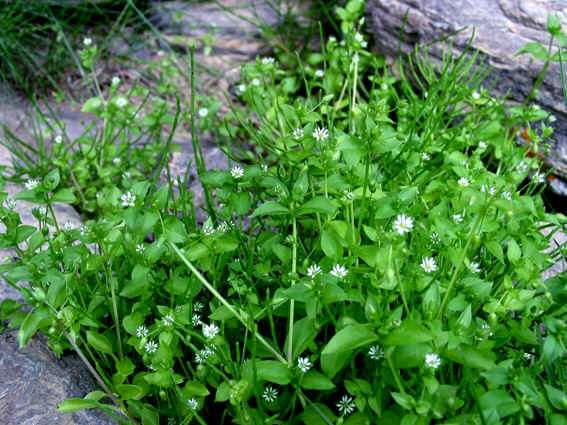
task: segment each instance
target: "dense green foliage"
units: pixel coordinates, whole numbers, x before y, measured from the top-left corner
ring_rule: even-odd
[[[146,131],[151,125],[128,114],[134,98],[124,97],[117,109],[117,93],[90,99],[83,108],[101,118],[107,136],[69,141],[87,149],[53,151],[56,167],[44,168],[13,200],[2,194],[0,247],[15,250],[15,260],[0,267],[6,281],[21,291],[32,310],[4,301],[0,313],[18,327],[22,346],[38,331],[45,333],[55,353],[74,348],[94,370],[102,390],[62,403],[61,411],[100,407],[124,423],[277,424],[563,424],[567,423],[567,371],[565,361],[565,275],[544,281],[541,273],[553,264],[558,252],[548,252],[549,238],[541,232],[565,229],[566,218],[545,213],[540,195],[544,176],[515,140],[521,128],[540,147],[552,136],[548,113],[532,106],[509,107],[480,88],[481,73],[465,53],[436,67],[419,58],[396,74],[367,49],[361,19],[364,2],[354,0],[336,11],[343,39],[327,38],[320,51],[308,54],[301,68],[289,70],[271,57],[243,67],[239,95],[217,137],[229,142],[230,169],[205,171],[198,145],[196,161],[206,200],[204,222],[200,222],[185,177],[174,181],[159,152],[170,153],[169,143]],[[147,169],[125,176],[131,134],[150,135],[150,150],[137,153],[151,170],[165,165],[167,178],[158,182]],[[57,222],[51,206],[56,202],[74,203],[81,192],[90,194],[84,210],[94,214],[80,229]],[[194,106],[177,114],[160,109],[155,129],[182,119],[192,125],[198,118]],[[23,225],[13,207],[20,199],[36,203],[37,226]],[[70,176],[81,173],[68,165],[76,154],[92,173],[76,184]],[[87,67],[97,57],[94,46],[80,54]],[[200,128],[218,127],[212,122]]]

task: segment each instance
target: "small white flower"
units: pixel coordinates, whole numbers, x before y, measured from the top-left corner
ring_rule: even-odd
[[[521,161],[517,164],[516,168],[519,173],[523,173],[527,171],[529,167],[528,168],[528,164],[525,161]]]
[[[124,107],[128,104],[128,100],[124,97],[120,97],[116,99],[115,103],[119,108],[123,108]]]
[[[422,160],[425,161],[429,161],[430,159],[431,158],[429,153],[425,152],[424,151],[421,155]]]
[[[471,184],[470,183],[467,177],[462,177],[458,179],[458,184],[463,187],[467,187]]]
[[[543,184],[545,181],[545,174],[540,172],[536,172],[533,176],[532,178],[535,183],[538,184]]]
[[[209,236],[215,233],[215,229],[213,225],[209,223],[205,223],[202,227],[202,230],[205,235]]]
[[[502,196],[503,199],[510,201],[512,198],[511,193],[508,191],[504,191],[501,196]]]
[[[530,361],[534,358],[534,355],[532,353],[526,352],[522,354],[524,355],[523,356],[525,360]]]
[[[169,313],[162,319],[163,325],[167,327],[171,327],[172,326],[174,322],[174,318],[172,314],[170,313]]]
[[[380,346],[376,345],[372,346],[371,346],[368,352],[369,357],[373,360],[379,360],[383,358],[384,356],[384,351]]]
[[[254,78],[251,83],[252,83],[252,85],[256,86],[260,86],[261,82],[260,81],[258,78]]]
[[[262,172],[267,173],[268,171],[268,165],[266,164],[261,164],[260,167],[262,171]]]
[[[203,324],[202,327],[203,336],[207,339],[212,339],[218,335],[220,331],[219,327],[213,323],[209,324],[210,325]]]
[[[203,310],[204,306],[203,304],[197,301],[193,305],[193,310],[197,312],[199,312]]]
[[[120,199],[121,201],[121,205],[124,207],[134,207],[135,205],[136,200],[136,196],[132,193],[129,191],[123,194],[122,194]]]
[[[427,273],[431,273],[436,271],[437,269],[437,265],[435,259],[432,257],[424,257],[422,260],[420,267]]]
[[[192,316],[191,320],[192,322],[192,326],[195,327],[199,326],[201,323],[201,317],[199,314],[195,313]]]
[[[221,233],[225,233],[229,230],[229,226],[227,222],[226,221],[222,221],[217,227],[217,232]]]
[[[364,39],[363,35],[359,32],[357,32],[354,37],[355,40],[360,43],[360,41],[361,43]]]
[[[113,164],[118,166],[119,165],[120,165],[122,161],[120,157],[117,157],[112,160],[112,162]]]
[[[242,178],[244,175],[244,170],[240,165],[236,164],[234,164],[231,169],[231,174],[233,178],[238,179]]]
[[[142,254],[145,250],[145,246],[142,244],[137,244],[135,249],[138,254]]]
[[[63,141],[63,137],[61,135],[57,135],[54,139],[54,143],[59,144],[61,144]]]
[[[74,229],[75,228],[74,224],[70,221],[66,221],[63,226],[64,230],[66,231],[70,231]]]
[[[155,341],[151,340],[145,344],[145,351],[149,354],[151,354],[156,352],[158,348],[158,344]]]
[[[118,76],[114,76],[111,81],[112,86],[117,86],[119,85],[121,81],[119,77]]]
[[[141,325],[136,328],[136,334],[137,338],[145,338],[147,337],[149,333],[147,328],[143,325]]]
[[[316,127],[311,135],[319,142],[323,141],[329,138],[329,131],[324,127]]]
[[[321,69],[317,69],[315,72],[315,76],[318,78],[323,78],[324,76],[324,71]]]
[[[81,236],[85,236],[88,232],[89,230],[87,226],[83,224],[79,227],[80,233]]]
[[[201,364],[205,362],[207,359],[206,355],[202,352],[204,351],[202,350],[196,353],[195,354],[194,359],[197,364]]]
[[[436,245],[440,243],[440,237],[438,233],[436,232],[432,232],[430,236],[430,240],[433,245]]]
[[[32,190],[36,188],[40,183],[41,182],[37,179],[28,179],[24,184],[25,188],[28,190]]]
[[[312,364],[309,359],[310,358],[304,357],[299,357],[297,363],[297,367],[304,373],[305,373],[311,369],[312,365]]]
[[[336,37],[334,36],[330,36],[328,39],[329,42],[333,43],[337,41]]]
[[[193,411],[197,411],[199,406],[199,405],[198,401],[195,398],[191,398],[187,400],[187,402],[189,409]]]
[[[342,279],[346,277],[348,273],[348,270],[343,266],[339,264],[335,264],[332,269],[330,273],[333,276],[339,279]]]
[[[341,399],[336,405],[339,412],[342,416],[349,415],[354,412],[355,408],[355,404],[350,396],[344,395],[343,395]]]
[[[462,222],[463,220],[463,215],[459,213],[455,213],[457,214],[453,214],[452,219],[453,217],[454,222],[458,224]]]
[[[486,149],[487,147],[487,146],[486,142],[482,141],[481,140],[478,144],[478,148],[482,150]]]
[[[480,99],[480,94],[476,91],[474,91],[471,96],[474,100],[476,100]]]
[[[441,363],[441,359],[439,355],[435,353],[427,353],[425,357],[425,366],[428,368],[434,369],[438,369],[440,367]]]
[[[46,216],[48,211],[46,206],[41,206],[37,208],[38,213],[42,216]]]
[[[208,109],[203,107],[198,110],[198,115],[203,118],[207,116],[209,112]]]
[[[266,57],[262,58],[262,64],[265,65],[270,65],[274,64],[275,60],[273,57]]]
[[[480,267],[479,263],[473,261],[468,263],[467,267],[471,272],[476,273],[480,273],[481,270]]]
[[[402,235],[411,232],[413,228],[413,219],[410,217],[403,214],[401,214],[397,216],[393,226],[395,231],[399,234]]]
[[[271,403],[275,402],[278,396],[278,391],[270,385],[268,385],[264,390],[262,396],[262,397],[267,403]]]
[[[246,85],[244,84],[239,84],[237,88],[239,92],[240,93],[244,93],[246,89]]]
[[[83,40],[83,45],[86,47],[90,47],[92,44],[92,39],[89,37],[85,37]]]
[[[319,274],[321,273],[321,269],[319,265],[314,264],[310,266],[309,266],[307,270],[307,276],[313,279]]]
[[[304,130],[301,128],[295,128],[292,134],[295,140],[299,140],[303,138],[304,136]]]
[[[5,208],[9,209],[10,210],[14,210],[16,207],[16,201],[10,198],[9,198],[5,200],[4,203]]]

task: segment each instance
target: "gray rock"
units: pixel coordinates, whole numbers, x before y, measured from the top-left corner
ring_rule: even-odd
[[[274,6],[280,3],[263,0],[242,1],[238,0],[220,0],[215,2],[193,3],[178,1],[155,2],[152,6],[150,13],[150,19],[162,32],[172,48],[185,51],[191,43],[196,43],[198,57],[197,62],[201,74],[208,73],[208,80],[204,85],[200,85],[200,94],[205,89],[226,91],[239,75],[240,66],[245,62],[252,60],[264,50],[265,46],[260,37],[262,25],[273,27],[279,22],[281,10],[277,10]],[[206,37],[211,39],[209,52],[204,51]]]
[[[8,425],[110,425],[115,423],[101,413],[93,410],[83,411],[73,414],[63,414],[56,411],[57,405],[69,397],[81,397],[94,388],[92,380],[88,373],[76,356],[65,356],[59,359],[54,356],[46,345],[43,339],[38,337],[32,339],[27,347],[19,350],[15,334],[11,332],[0,335],[0,412],[0,423]]]
[[[481,59],[485,60],[491,71],[490,82],[494,84],[494,94],[508,94],[511,99],[521,101],[527,96],[543,65],[540,61],[533,60],[529,55],[516,55],[517,51],[528,42],[540,42],[546,45],[549,41],[546,25],[548,15],[555,14],[561,19],[564,25],[567,21],[567,3],[562,0],[549,1],[535,0],[367,0],[368,29],[373,33],[376,47],[388,55],[397,55],[399,51],[410,53],[417,44],[425,44],[431,47],[431,58],[439,61],[443,52],[448,49],[447,36],[454,34],[450,39],[456,53],[462,52],[468,44],[474,31],[475,36],[471,45],[472,49],[478,51]],[[544,161],[563,179],[567,179],[567,103],[563,97],[560,66],[552,63],[536,100],[545,108],[557,116],[556,134],[557,140]],[[559,192],[567,188],[559,181],[554,183],[554,189]]]

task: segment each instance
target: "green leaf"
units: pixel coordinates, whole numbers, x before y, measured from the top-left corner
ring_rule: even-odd
[[[53,191],[59,184],[60,180],[60,174],[58,169],[55,169],[51,171],[44,177],[43,181],[43,185],[45,189],[49,191]]]
[[[309,344],[313,342],[318,332],[315,327],[315,320],[311,318],[306,317],[295,322],[293,336],[293,350],[292,357],[295,358],[306,349]],[[286,341],[284,347],[285,352],[287,352],[287,348],[290,340],[286,338]],[[282,292],[288,298],[292,298],[288,292]]]
[[[16,243],[20,243],[28,239],[36,230],[37,229],[33,226],[27,225],[19,225],[16,229]]]
[[[188,235],[184,225],[177,217],[170,216],[165,219],[164,227],[165,229],[165,239],[174,244],[186,242]]]
[[[20,348],[22,348],[28,343],[30,339],[37,331],[40,327],[44,326],[49,323],[49,311],[45,308],[40,308],[28,314],[22,323],[19,330],[18,335],[18,343]]]
[[[314,370],[309,370],[303,377],[301,381],[301,387],[305,389],[312,390],[316,390],[320,391],[329,390],[335,388],[335,384],[326,376]]]
[[[289,213],[289,209],[276,202],[266,202],[258,207],[253,213],[251,217],[279,215],[287,214]]]
[[[454,350],[447,350],[446,356],[452,360],[465,366],[477,369],[489,370],[495,367],[495,357],[489,352],[485,352],[473,347],[467,346],[462,346]]]
[[[82,109],[81,107],[81,112],[88,113],[93,113],[95,112],[102,107],[103,102],[102,101],[99,97],[94,97],[89,99],[84,103]]]
[[[183,391],[184,395],[188,397],[195,396],[201,397],[205,397],[210,394],[210,393],[206,386],[201,383],[197,381],[188,381],[185,385]]]
[[[355,350],[361,347],[369,345],[377,340],[377,336],[368,325],[354,324],[344,328],[334,335],[321,353],[321,366],[325,374],[331,378],[338,373],[353,354]]]
[[[516,55],[528,53],[536,59],[544,61],[547,59],[548,54],[547,50],[541,43],[537,42],[528,42],[522,47],[517,51]]]
[[[266,381],[275,383],[279,385],[286,385],[290,383],[292,378],[290,369],[286,365],[279,361],[271,360],[257,360],[256,363],[257,374],[258,378]]]
[[[112,346],[108,339],[104,335],[88,330],[86,334],[88,344],[92,346],[96,350],[100,352],[108,354],[112,354],[113,352]]]
[[[327,229],[322,232],[321,238],[321,247],[326,256],[335,259],[340,259],[343,255],[343,249],[340,243],[339,236],[332,230]]]
[[[400,405],[403,409],[408,410],[412,410],[415,405],[415,401],[413,397],[411,395],[397,392],[392,392],[391,394],[394,399],[398,405]]]
[[[514,399],[510,394],[503,390],[493,390],[482,395],[479,399],[479,403],[484,415],[494,409],[497,411],[499,417],[502,418],[516,413],[520,410],[520,406],[516,403]]]
[[[337,208],[331,201],[323,197],[317,197],[308,201],[299,208],[297,212],[298,216],[309,214],[318,213],[332,215],[334,214]]]
[[[147,288],[150,284],[150,280],[149,276],[150,270],[148,267],[143,266],[137,263],[132,272],[132,279],[128,281],[120,293],[120,296],[128,298],[131,298],[139,296],[145,293]]]
[[[553,407],[561,411],[567,411],[567,395],[563,391],[559,390],[552,386],[547,384],[544,384],[545,389],[549,400]]]
[[[514,239],[511,239],[508,243],[507,253],[508,259],[509,259],[511,263],[515,263],[519,260],[521,259],[522,254],[521,250],[519,246]]]
[[[96,408],[100,406],[100,403],[96,401],[88,399],[76,398],[71,398],[73,399],[68,399],[62,402],[57,408],[59,412],[66,413],[73,413],[81,410],[88,409]]]
[[[120,384],[115,386],[116,392],[118,393],[122,400],[139,400],[145,395],[145,391],[143,387],[138,385],[126,384]]]
[[[396,346],[410,344],[414,344],[431,341],[433,338],[430,332],[422,325],[417,322],[409,320],[406,320],[397,328],[388,335],[384,342],[385,345]]]

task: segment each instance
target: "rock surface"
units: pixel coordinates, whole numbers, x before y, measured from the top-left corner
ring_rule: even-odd
[[[495,82],[494,93],[499,94],[509,94],[511,99],[521,101],[527,96],[542,67],[542,62],[533,60],[529,55],[516,55],[517,51],[528,42],[536,41],[547,45],[549,38],[546,28],[547,17],[551,14],[558,15],[565,28],[567,23],[567,9],[565,1],[523,0],[367,0],[368,29],[373,33],[377,49],[389,55],[397,55],[399,50],[409,54],[417,43],[431,45],[431,58],[438,61],[447,46],[447,36],[454,34],[449,40],[454,43],[455,52],[460,52],[466,47],[474,30],[475,35],[471,46],[491,68],[491,81]],[[555,169],[555,173],[567,181],[567,103],[563,97],[560,65],[552,64],[540,90],[537,100],[543,107],[556,115],[556,134],[557,140],[546,158],[548,165]],[[567,192],[567,187],[555,181],[555,190]]]
[[[34,337],[26,348],[19,350],[14,331],[0,335],[0,403],[0,423],[8,425],[110,425],[116,423],[99,412],[88,410],[72,414],[63,414],[56,411],[57,405],[67,398],[83,396],[94,388],[92,379],[80,361],[76,356],[65,356],[60,359],[55,358],[42,338]]]

